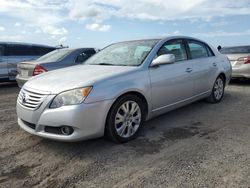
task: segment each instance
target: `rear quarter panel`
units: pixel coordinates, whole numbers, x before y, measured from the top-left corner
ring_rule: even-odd
[[[226,77],[226,84],[229,84],[230,81],[232,76],[232,67],[230,62],[227,56],[223,55],[224,54],[219,54],[217,58],[218,58],[219,71],[219,75],[220,73],[224,73]]]
[[[223,54],[222,54],[215,48],[211,45],[209,45],[210,47],[213,51],[216,57],[216,61],[218,68],[216,75],[216,78],[215,77],[214,82],[215,80],[222,72],[225,75],[226,79],[226,85],[229,84],[230,81],[232,76],[232,67],[230,62],[227,56]]]

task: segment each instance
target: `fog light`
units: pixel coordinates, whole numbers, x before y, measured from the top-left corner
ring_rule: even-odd
[[[73,132],[74,131],[72,127],[66,126],[62,126],[61,129],[62,134],[65,135],[71,135]]]

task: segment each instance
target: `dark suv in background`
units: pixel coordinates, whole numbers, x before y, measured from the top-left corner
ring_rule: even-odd
[[[15,78],[17,74],[17,63],[21,62],[22,61],[28,61],[37,59],[37,58],[46,54],[58,48],[54,47],[48,46],[45,45],[29,44],[22,43],[4,42],[0,42],[0,81],[15,81]]]

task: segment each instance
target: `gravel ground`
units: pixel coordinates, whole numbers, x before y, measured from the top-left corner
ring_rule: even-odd
[[[241,82],[237,81],[227,87],[224,100],[219,104],[209,104],[203,101],[197,102],[154,119],[147,122],[139,138],[129,143],[120,145],[114,144],[102,138],[93,140],[75,143],[62,143],[43,139],[29,134],[21,130],[16,123],[15,105],[17,95],[19,90],[15,84],[0,84],[0,187],[96,187],[234,187],[250,187],[250,86],[250,82]]]

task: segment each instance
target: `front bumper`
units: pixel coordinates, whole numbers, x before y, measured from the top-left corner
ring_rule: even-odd
[[[100,137],[104,135],[105,124],[106,120],[107,114],[113,102],[112,100],[107,100],[99,102],[88,104],[83,103],[78,105],[65,106],[55,109],[50,109],[49,105],[54,96],[50,95],[45,100],[41,106],[36,110],[30,110],[25,108],[17,102],[17,107],[18,123],[22,129],[34,135],[50,139],[61,141],[77,141]],[[46,127],[58,128],[63,126],[69,126],[73,128],[74,132],[70,135],[65,135],[48,132],[46,131]]]
[[[232,77],[235,78],[250,78],[250,64],[245,64],[238,66],[234,66],[233,68]]]

